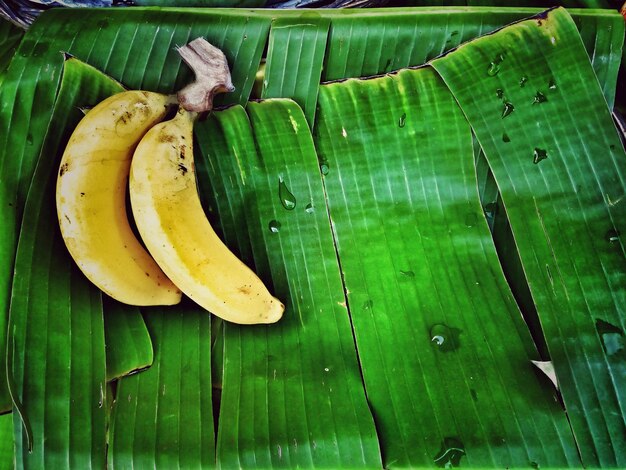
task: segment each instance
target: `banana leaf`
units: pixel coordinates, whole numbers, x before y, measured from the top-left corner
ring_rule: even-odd
[[[574,466],[580,463],[564,412],[554,399],[553,387],[535,373],[530,361],[539,357],[504,279],[477,193],[471,129],[447,88],[431,68],[420,68],[370,80],[353,80],[321,86],[315,139],[321,160],[328,169],[324,176],[325,186],[365,384],[381,440],[386,467],[423,468],[434,465],[505,468],[527,466],[556,467]]]
[[[72,61],[65,67],[57,104],[54,109],[26,203],[15,263],[15,281],[12,290],[8,347],[10,351],[8,374],[14,408],[15,461],[18,468],[101,468],[105,466],[106,422],[106,386],[104,328],[100,291],[90,284],[73,262],[62,241],[56,217],[54,194],[58,164],[69,134],[83,114],[75,104],[95,104],[119,88],[109,80],[86,80],[82,71],[87,65]]]
[[[0,470],[9,470],[14,468],[13,436],[13,420],[11,414],[0,415]]]
[[[10,68],[0,93],[3,105],[0,111],[0,155],[2,163],[2,205],[6,222],[0,244],[4,259],[13,259],[16,230],[35,161],[41,147],[41,130],[47,127],[59,82],[62,60],[57,51],[69,50],[133,88],[145,88],[171,92],[190,79],[190,73],[180,66],[172,46],[202,33],[226,51],[236,79],[237,93],[221,103],[246,103],[274,17],[296,26],[299,12],[205,11],[129,9],[120,14],[110,10],[52,11],[43,15],[28,33]],[[346,345],[340,357],[348,366],[350,387],[356,402],[347,399],[324,404],[323,412],[303,406],[305,394],[285,394],[293,388],[288,370],[313,367],[319,373],[317,361],[311,367],[306,358],[314,357],[306,343],[283,350],[270,340],[267,347],[285,351],[284,356],[262,355],[243,361],[242,350],[246,358],[265,348],[263,339],[232,325],[225,325],[223,342],[224,358],[224,391],[218,435],[218,459],[225,466],[256,460],[258,466],[294,464],[333,466],[355,462],[374,467],[380,467],[380,457],[372,431],[371,416],[352,417],[327,430],[311,427],[312,435],[342,435],[347,430],[366,446],[356,459],[353,453],[361,444],[323,442],[326,453],[317,452],[320,442],[302,436],[290,442],[289,429],[302,433],[307,425],[291,421],[292,416],[311,418],[313,424],[328,420],[328,409],[339,409],[342,402],[354,410],[363,410],[363,391],[357,388],[361,376],[354,362],[355,353],[352,332],[344,327],[329,337],[337,344]],[[515,12],[465,9],[452,11],[417,11],[408,9],[391,12],[319,12],[330,21],[324,58],[320,63],[319,52],[312,54],[311,64],[287,62],[282,66],[275,60],[271,80],[283,80],[291,74],[303,77],[292,90],[283,84],[272,95],[296,98],[310,113],[312,108],[303,99],[318,93],[313,85],[323,70],[347,70],[349,64],[354,63],[353,73],[359,76],[363,70],[389,71],[408,65],[417,65],[457,45],[473,36],[447,25],[469,24],[468,30],[488,33],[477,23],[492,21],[493,29],[536,12],[527,10]],[[263,208],[241,199],[238,191],[251,189],[239,181],[240,175],[232,149],[225,148],[222,154],[233,157],[220,160],[219,172],[199,183],[206,188],[209,215],[231,247],[261,272],[265,279],[295,301],[298,297],[290,294],[308,286],[309,275],[300,271],[300,260],[290,261],[282,274],[277,267],[284,265],[276,258],[287,250],[272,244],[280,238],[293,241],[295,236],[289,234],[300,222],[285,226],[282,220],[277,232],[271,231],[267,220],[264,210],[282,210],[278,198]],[[620,34],[621,20],[617,14],[591,12],[580,15],[582,28],[598,29],[590,37],[597,76],[603,83],[609,104],[615,88],[615,76],[623,38]],[[204,154],[205,150],[221,144],[208,142],[217,134],[206,132],[219,121],[221,132],[233,128],[245,130],[252,157],[275,162],[287,156],[280,152],[271,158],[256,148],[255,134],[239,107],[211,118],[199,127],[200,153],[210,161],[219,157]],[[463,441],[465,454],[459,454],[457,442],[443,439],[430,447],[428,465],[455,463],[449,459],[461,457],[460,463],[487,461],[493,464],[507,459],[495,450],[492,459],[472,456],[468,442]],[[394,34],[420,51],[409,54],[409,58],[387,66],[388,58],[372,54],[376,67],[366,69],[362,51],[372,43],[402,53],[401,43],[394,40]],[[305,159],[307,172],[317,189],[311,195],[322,203],[312,204],[318,226],[325,227],[318,214],[326,208],[319,171],[315,180],[314,151],[309,151]],[[245,173],[256,188],[263,188],[257,178],[276,196],[278,182],[264,182],[259,176],[267,169],[254,167]],[[276,30],[268,56],[275,50],[290,50],[290,37]],[[275,362],[289,366],[283,377],[276,375],[280,383],[264,384],[264,377],[272,376]],[[290,121],[283,111],[265,112],[282,125]],[[551,458],[567,460],[570,447],[565,437],[561,443],[563,453]],[[293,133],[287,125],[281,132],[280,142],[294,141]],[[316,266],[316,272],[334,272],[327,266],[338,263],[333,252],[333,261],[324,258],[324,269]],[[318,33],[314,42],[300,41],[303,47],[314,49],[323,41]],[[307,335],[324,345],[325,331],[313,334],[309,327]],[[255,429],[249,420],[258,406],[261,411]],[[306,122],[299,113],[295,121],[305,135]],[[309,29],[293,27],[292,32],[302,38]],[[305,382],[308,387],[319,387],[314,374]],[[536,462],[529,456],[515,465],[531,465]],[[4,281],[11,282],[11,266],[7,264]],[[227,426],[232,421],[244,423],[235,430]],[[310,249],[296,246],[295,252],[310,253]],[[557,418],[552,433],[563,429]],[[233,113],[239,109],[237,118],[218,117]],[[297,197],[300,210],[309,205]],[[499,448],[495,440],[483,449]],[[254,430],[259,428],[260,439],[256,443]],[[274,391],[271,405],[266,390]],[[390,438],[380,434],[382,446]],[[96,25],[94,29],[84,28],[85,22]],[[270,406],[281,413],[269,415]],[[515,307],[507,303],[507,312],[515,311]],[[286,338],[295,338],[296,332],[290,331]],[[245,404],[240,415],[238,400]],[[349,20],[358,25],[350,31]],[[228,190],[213,190],[223,184]],[[301,193],[288,186],[296,197]],[[298,304],[293,303],[290,311],[295,312]],[[380,26],[372,19],[379,16]],[[415,36],[420,41],[406,41]],[[280,405],[288,399],[289,407]],[[303,72],[308,68],[311,79]],[[268,89],[275,85],[268,80]],[[338,170],[327,165],[330,172]],[[328,240],[322,244],[328,250]]]
[[[86,12],[73,10],[56,10],[45,13],[37,24],[30,29],[7,73],[7,79],[0,90],[0,98],[3,104],[0,120],[0,180],[0,209],[3,220],[0,239],[0,258],[6,260],[0,272],[0,312],[8,312],[8,295],[13,277],[12,263],[17,243],[18,230],[26,194],[54,103],[63,63],[62,51],[71,53],[90,63],[131,88],[142,88],[164,92],[171,92],[180,88],[192,78],[189,70],[182,68],[173,45],[186,43],[190,37],[204,35],[213,43],[227,51],[237,92],[228,98],[231,102],[246,101],[259,63],[269,28],[269,20],[262,18],[250,19],[241,14],[208,12],[201,15],[199,23],[196,15],[188,11],[179,11],[163,16],[159,11],[134,9],[117,15],[119,25],[111,26],[116,13],[103,10]],[[0,385],[0,409],[9,409],[11,405],[5,383]],[[86,14],[96,15],[93,21],[97,28],[79,28]],[[77,29],[68,28],[68,18],[58,18],[57,15],[73,17]],[[0,350],[6,350],[6,336],[0,335]],[[0,315],[0,328],[6,320],[6,315]],[[128,47],[129,37],[134,39],[134,46]],[[229,21],[229,27],[223,28],[223,21]],[[178,23],[186,26],[177,28]]]
[[[585,465],[623,467],[626,463],[624,400],[626,373],[624,335],[626,298],[624,246],[620,236],[625,229],[626,212],[621,201],[626,189],[623,178],[626,168],[626,156],[572,18],[561,8],[511,26],[488,37],[478,39],[433,62],[433,67],[439,72],[459,103],[476,134],[499,186],[515,240],[554,365],[569,418]],[[529,78],[524,87],[519,85],[521,76]],[[495,89],[503,90],[503,96],[497,96]]]
[[[107,460],[110,468],[165,468],[169,469],[212,468],[215,462],[215,443],[211,385],[210,351],[211,323],[210,315],[193,305],[170,308],[151,308],[146,320],[155,349],[154,363],[149,369],[119,380],[113,409]]]
[[[145,323],[139,308],[122,304],[109,298],[103,298],[106,355],[106,367],[107,381],[111,381],[144,369],[152,365],[153,359],[153,346]]]
[[[22,31],[7,21],[0,20],[0,91],[10,61],[23,35]],[[0,306],[0,345],[1,357],[5,357],[6,347],[6,333],[8,314],[7,290],[0,297]],[[6,360],[0,360],[0,412],[5,412],[9,410],[11,406],[10,399],[8,392],[6,377]],[[4,274],[0,274],[0,285],[9,271],[3,265]],[[14,258],[14,247],[10,258]]]
[[[330,24],[330,20],[313,14],[292,18],[278,18],[273,21],[269,37],[268,52],[261,98],[274,98],[289,97],[299,104],[305,113],[308,123],[313,124],[318,90],[321,76]]]
[[[0,18],[0,87],[2,84],[3,78],[10,61],[23,35],[23,31],[18,28],[7,21],[1,20]]]
[[[318,160],[303,112],[294,102],[282,99],[248,104],[248,114],[239,106],[215,114],[197,129],[200,154],[205,156],[205,196],[214,212],[219,213],[220,226],[227,240],[236,242],[237,252],[261,277],[286,305],[285,317],[276,325],[247,327],[224,323],[224,367],[217,443],[218,465],[224,468],[312,467],[337,468],[344,466],[355,468],[376,468],[381,466],[377,437],[362,386],[342,285],[318,172]]]
[[[325,81],[337,80],[354,77],[374,76],[407,67],[420,65],[474,38],[491,32],[506,25],[537,13],[537,9],[525,8],[507,8],[499,9],[475,7],[471,8],[440,9],[432,8],[383,10],[377,15],[368,15],[352,12],[333,18],[323,75]],[[578,27],[597,76],[603,88],[607,102],[612,107],[615,96],[617,77],[623,43],[623,19],[616,11],[600,10],[576,10],[571,12]]]
[[[478,148],[475,147],[475,154],[477,162],[476,170],[479,188],[483,189],[480,199],[486,219],[490,225],[495,246],[501,261],[503,271],[522,314],[542,359],[548,360],[550,356],[535,305],[528,285],[510,226],[509,220],[496,182],[480,145],[475,141]],[[481,183],[481,176],[486,179]]]
[[[19,224],[26,194],[54,102],[63,60],[60,51],[69,51],[132,88],[142,88],[170,92],[180,87],[190,79],[190,72],[181,67],[173,46],[199,34],[226,50],[231,66],[237,92],[221,103],[245,102],[252,86],[273,18],[301,18],[302,12],[218,10],[220,11],[156,10],[138,8],[119,10],[55,10],[46,12],[28,32],[0,90],[3,106],[0,112],[0,208],[3,221],[0,239],[0,257],[6,261],[0,271],[0,312],[8,312],[8,303]],[[458,9],[453,11],[437,9],[394,9],[375,13],[354,11],[320,11],[331,23],[324,61],[313,65],[302,61],[296,66],[309,71],[314,79],[323,67],[324,79],[341,78],[386,72],[400,67],[417,65],[464,40],[530,14],[537,10]],[[596,72],[602,78],[608,103],[612,103],[622,38],[618,33],[622,19],[616,12],[576,12],[575,17],[585,31],[589,31],[587,47],[593,59]],[[314,80],[299,80],[296,89],[289,91],[283,86],[282,95],[299,100],[315,95]],[[386,51],[395,51],[393,58],[379,57],[371,67],[363,62],[364,50],[379,50],[384,42]],[[274,66],[272,74],[278,78],[293,75],[289,63],[281,67]],[[0,383],[0,409],[9,409],[10,403],[5,384]],[[0,350],[5,350],[6,337],[0,334]],[[7,318],[0,314],[0,331]],[[408,55],[403,44],[413,44]],[[83,28],[84,22],[95,25],[95,28]],[[410,39],[428,37],[427,41]]]

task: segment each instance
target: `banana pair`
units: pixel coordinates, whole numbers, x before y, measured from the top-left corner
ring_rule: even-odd
[[[193,129],[196,113],[180,109],[172,119],[163,121],[169,108],[178,101],[174,97],[143,91],[126,91],[104,100],[88,112],[75,129],[64,152],[57,179],[56,202],[61,233],[69,252],[87,278],[108,295],[124,303],[143,306],[177,304],[181,299],[181,291],[205,309],[225,320],[241,324],[272,323],[280,319],[284,310],[283,304],[271,295],[261,280],[226,247],[213,230],[202,209],[197,188],[193,151]],[[147,251],[133,233],[125,206],[128,183],[133,217]]]

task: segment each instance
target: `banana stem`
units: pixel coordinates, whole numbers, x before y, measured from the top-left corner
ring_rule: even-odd
[[[178,92],[177,97],[180,104],[185,110],[199,113],[209,111],[213,108],[213,97],[219,93],[234,91],[228,64],[224,53],[203,38],[198,38],[179,48],[178,52],[183,60],[194,72],[196,80]]]

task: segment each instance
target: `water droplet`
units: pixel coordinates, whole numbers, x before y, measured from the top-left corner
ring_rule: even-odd
[[[373,302],[370,298],[370,300],[365,301],[362,308],[366,310],[371,309],[373,306]]]
[[[496,95],[499,99],[503,99],[504,95],[504,91],[500,88],[497,88],[496,91]]]
[[[539,469],[540,467],[540,465],[535,461],[531,461],[530,464],[531,468],[535,469]]]
[[[520,87],[524,87],[528,79],[526,76],[522,76],[520,79],[519,84]]]
[[[487,72],[488,75],[490,76],[494,76],[498,74],[500,70],[500,66],[499,63],[493,62],[492,61],[489,65]]]
[[[327,175],[329,172],[329,167],[327,163],[322,163],[320,166],[320,170],[323,175]]]
[[[514,109],[514,105],[511,103],[507,101],[503,103],[505,104],[504,105],[502,113],[502,118],[504,118],[508,116],[513,113]]]
[[[547,101],[547,98],[542,92],[538,91],[537,92],[533,99],[533,104],[535,104],[542,103]]]
[[[626,355],[626,342],[624,337],[624,333],[622,329],[612,324],[601,319],[597,319],[595,326],[602,342],[603,348],[607,356]]]
[[[441,449],[434,458],[434,463],[441,468],[446,468],[459,467],[461,458],[466,454],[463,443],[458,438],[452,437],[445,437],[442,443]]]
[[[399,122],[398,124],[400,128],[403,128],[405,126],[406,118],[406,113],[403,113],[399,120]]]
[[[473,212],[468,212],[465,217],[464,222],[467,227],[471,227],[475,226],[478,220],[478,216]]]
[[[308,213],[313,213],[314,211],[314,207],[312,203],[308,203],[305,208],[305,211]]]
[[[619,239],[620,235],[619,231],[613,228],[607,231],[605,235],[605,239],[610,243],[615,243],[619,242]]]
[[[26,138],[28,144],[31,145],[33,144],[34,138],[33,140],[33,135],[30,133],[28,133],[27,138],[27,140]]]
[[[274,233],[278,233],[281,227],[281,223],[279,221],[275,220],[271,220],[269,223],[269,230]]]
[[[452,31],[450,35],[451,37],[455,36],[459,34],[459,31],[457,30],[453,31]]]
[[[431,344],[437,348],[440,352],[448,352],[456,350],[459,345],[460,330],[455,328],[451,328],[444,324],[434,324],[429,331]]]
[[[476,390],[472,388],[471,390],[470,388],[470,393],[474,401],[478,401],[478,398]]]
[[[509,136],[505,133],[503,133],[502,136],[502,141],[506,143],[509,143],[511,141]]]
[[[406,271],[400,270],[400,273],[404,276],[408,277],[409,278],[413,278],[415,277],[415,273],[413,271],[409,270]]]
[[[500,65],[504,60],[504,55],[500,53],[494,59],[489,65],[487,70],[487,74],[490,76],[494,76],[498,74],[500,70]]]
[[[556,83],[554,79],[550,79],[550,80],[548,84],[548,88],[552,90],[556,89],[557,87]]]
[[[537,148],[535,148],[533,152],[533,162],[534,164],[538,164],[539,162],[548,158],[547,151],[543,149]]]
[[[279,196],[281,203],[286,210],[293,210],[296,206],[296,199],[287,186],[281,176],[279,179]]]

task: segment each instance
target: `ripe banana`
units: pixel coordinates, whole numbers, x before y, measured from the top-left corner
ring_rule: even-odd
[[[140,306],[177,304],[181,299],[180,290],[168,279],[136,238],[129,224],[126,209],[126,190],[131,159],[137,143],[152,126],[164,118],[172,99],[165,95],[141,91],[127,91],[112,96],[101,102],[86,114],[75,129],[63,154],[57,180],[56,197],[57,213],[63,238],[71,255],[87,278],[108,295],[121,302]]]
[[[172,120],[158,124],[149,131],[138,145],[132,160],[129,184],[132,209],[138,229],[149,251],[163,270],[181,290],[199,305],[225,320],[242,324],[273,323],[280,319],[284,310],[284,305],[270,294],[261,280],[227,248],[213,230],[203,211],[197,190],[193,151],[193,127],[196,115],[181,108]]]

